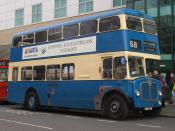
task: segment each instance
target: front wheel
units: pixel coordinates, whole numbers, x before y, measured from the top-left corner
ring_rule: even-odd
[[[109,96],[106,101],[104,106],[106,115],[110,118],[112,119],[121,120],[125,119],[127,117],[128,113],[128,107],[126,102],[122,96],[116,94],[112,94],[114,95]]]
[[[28,93],[26,97],[26,103],[25,103],[29,111],[30,110],[32,111],[37,110],[39,104],[39,100],[37,94],[34,92],[32,91]]]

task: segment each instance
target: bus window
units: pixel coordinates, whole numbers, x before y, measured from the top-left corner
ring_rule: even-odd
[[[57,27],[59,28],[50,29],[48,33],[48,40],[50,41],[54,40],[58,40],[62,38],[62,28],[61,27]]]
[[[45,80],[45,66],[34,66],[33,69],[33,74],[34,80]]]
[[[64,39],[73,37],[78,36],[79,28],[79,24],[75,24],[73,25],[65,26],[63,30],[63,33]]]
[[[156,34],[156,26],[154,22],[149,20],[145,20],[143,21],[144,31],[147,33],[152,34]]]
[[[126,18],[126,22],[127,28],[133,30],[138,31],[142,31],[142,26],[141,19],[139,18],[128,16]]]
[[[18,68],[13,68],[12,76],[12,80],[16,82],[17,80],[18,82]]]
[[[8,75],[8,69],[2,68],[0,68],[0,82],[9,80],[6,78],[8,78],[7,73]]]
[[[115,57],[114,60],[113,64],[114,62],[114,69],[113,72],[114,70],[113,76],[114,74],[114,79],[124,79],[125,78],[127,74],[126,65],[126,61],[125,57]]]
[[[129,68],[130,76],[132,77],[145,76],[143,65],[143,58],[141,57],[129,56],[128,58]]]
[[[13,40],[13,47],[21,46],[22,44],[22,36],[17,36],[19,37],[15,37]]]
[[[48,65],[47,68],[47,80],[60,80],[60,65]]]
[[[100,19],[99,27],[100,29],[99,28],[100,32],[111,31],[115,30],[120,28],[120,20],[118,16],[114,16],[112,17],[104,18]]]
[[[73,80],[74,78],[75,72],[75,68],[74,64],[63,64],[62,67],[62,72],[61,77],[62,75],[62,80]]]
[[[47,41],[47,31],[42,31],[35,34],[35,43],[43,42]]]
[[[160,64],[158,62],[160,61],[153,59],[147,59],[149,58],[145,59],[146,67],[146,71],[147,75],[149,72],[152,72],[159,67],[156,67]]]
[[[93,21],[82,22],[80,26],[80,35],[92,34],[97,32],[97,22],[98,24],[97,20],[91,20]]]
[[[21,80],[32,80],[32,67],[23,67],[21,70]]]
[[[104,59],[103,60],[103,79],[112,79],[112,58],[106,58]]]
[[[27,34],[29,35],[24,35],[23,38],[23,44],[25,45],[29,45],[34,43],[34,34]]]

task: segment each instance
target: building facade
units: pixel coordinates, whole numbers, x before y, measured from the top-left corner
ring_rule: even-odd
[[[161,55],[161,61],[157,64],[157,68],[163,72],[169,73],[171,70],[175,71],[175,61],[174,63],[175,57],[175,0],[6,0],[2,1],[2,0],[0,2],[1,11],[0,9],[0,37],[1,35],[0,44],[0,57],[8,57],[9,53],[8,53],[11,42],[12,37],[16,32],[20,32],[26,30],[61,22],[88,14],[117,8],[121,6],[124,6],[142,11],[148,14],[154,18],[157,24],[160,45]]]

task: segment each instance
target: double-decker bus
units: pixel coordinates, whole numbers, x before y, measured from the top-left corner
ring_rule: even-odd
[[[8,78],[7,74],[8,76],[8,62],[10,62],[6,59],[0,59],[0,102],[4,102],[7,101],[7,93],[8,79],[6,78]]]
[[[92,14],[54,25],[40,28],[18,33],[14,36],[10,55],[9,72],[9,80],[8,101],[24,105],[30,110],[34,110],[42,106],[88,110],[95,110],[110,118],[120,120],[124,119],[128,116],[128,112],[132,110],[141,111],[146,114],[159,114],[161,107],[162,93],[161,84],[158,80],[146,77],[146,69],[147,61],[157,60],[160,59],[159,52],[159,47],[155,23],[151,17],[138,11],[124,8],[111,10]]]

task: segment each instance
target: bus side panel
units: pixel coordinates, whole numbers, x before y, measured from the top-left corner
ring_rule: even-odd
[[[107,80],[105,81],[69,81],[49,82],[24,82],[12,83],[11,81],[9,88],[9,96],[8,98],[10,102],[14,102],[16,103],[23,104],[26,92],[29,87],[33,87],[36,90],[40,100],[40,105],[47,106],[52,106],[69,108],[88,109],[95,109],[95,98],[100,94],[99,92],[99,88],[102,87],[110,87],[108,88],[113,89],[117,88],[123,92],[125,92],[126,95],[131,97],[132,95],[131,86],[129,89],[128,82],[124,81],[113,81]]]
[[[12,102],[20,104],[24,104],[24,100],[26,89],[26,87],[20,82],[9,82],[8,85],[8,101],[11,102]]]

